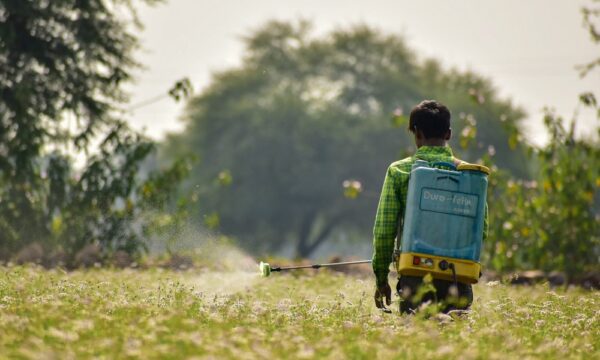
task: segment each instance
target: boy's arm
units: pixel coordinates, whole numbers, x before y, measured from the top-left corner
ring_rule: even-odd
[[[402,194],[401,179],[398,178],[398,174],[394,174],[393,170],[390,166],[387,171],[382,190],[377,211],[373,233],[373,251],[372,266],[376,277],[377,287],[388,283],[389,264],[391,263],[394,249],[394,243],[398,230],[399,214],[403,211],[402,206]]]

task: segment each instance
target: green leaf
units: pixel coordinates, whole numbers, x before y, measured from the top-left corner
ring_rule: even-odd
[[[204,219],[204,223],[207,227],[209,229],[213,230],[219,227],[220,223],[220,217],[218,213],[214,212],[205,217]]]
[[[232,184],[233,178],[230,171],[228,170],[222,170],[218,175],[218,179],[219,185],[224,186],[228,186]]]
[[[579,95],[580,102],[586,106],[594,108],[598,107],[597,106],[597,101],[594,94],[590,92],[586,92]]]

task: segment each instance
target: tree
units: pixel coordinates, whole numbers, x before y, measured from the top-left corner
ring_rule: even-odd
[[[210,86],[188,104],[184,118],[187,124],[186,130],[169,138],[165,152],[167,156],[191,150],[199,155],[200,163],[193,171],[187,187],[196,189],[206,216],[218,214],[221,231],[237,236],[248,249],[273,251],[294,244],[298,256],[309,256],[336,231],[347,230],[357,231],[367,239],[369,235],[386,166],[411,152],[412,143],[406,130],[406,116],[402,114],[422,99],[435,97],[450,106],[455,115],[455,129],[461,129],[465,124],[477,121],[479,132],[471,137],[476,139],[464,154],[468,159],[475,160],[487,151],[487,146],[507,147],[507,123],[516,129],[523,112],[497,97],[490,82],[472,73],[443,70],[436,61],[419,61],[400,37],[381,33],[366,26],[358,26],[345,30],[339,30],[320,38],[310,37],[310,24],[303,22],[296,23],[270,22],[246,38],[246,50],[242,66],[216,74]],[[525,162],[505,158],[498,161],[522,173],[526,173]],[[219,186],[218,176],[225,171],[232,176],[228,186]],[[517,157],[525,158],[523,152],[516,152]],[[347,183],[345,196],[341,185]]]
[[[600,126],[587,130],[585,137],[579,138],[575,135],[578,114],[581,107],[586,107],[595,111],[597,120],[600,120],[600,108],[593,92],[585,92],[579,96],[579,105],[570,123],[550,109],[545,109],[544,124],[550,136],[549,144],[539,147],[527,145],[539,169],[530,181],[524,181],[501,171],[490,178],[491,200],[495,205],[495,210],[490,212],[490,236],[494,245],[486,247],[484,257],[489,265],[496,270],[505,271],[520,268],[536,268],[548,271],[556,270],[563,271],[572,279],[587,271],[597,271],[600,258],[600,181]],[[595,23],[600,17],[600,8],[583,7],[582,11],[584,27],[589,33],[593,42],[598,43],[600,39]],[[597,58],[584,66],[578,66],[582,77],[593,71],[600,62]]]
[[[140,192],[138,172],[142,161],[155,146],[142,136],[131,131],[120,118],[120,105],[128,98],[121,85],[132,79],[132,72],[138,65],[133,56],[138,43],[131,24],[140,26],[131,1],[75,0],[43,1],[1,0],[0,5],[0,258],[5,258],[24,244],[35,241],[74,252],[91,243],[99,243],[106,250],[125,250],[132,253],[141,249],[140,227],[135,225],[138,202],[153,195]],[[82,169],[74,167],[73,154],[86,155]],[[154,174],[149,181],[158,181],[159,174]]]
[[[593,6],[592,2],[594,3],[600,3],[600,0],[593,0],[588,6],[584,6],[581,10],[583,19],[583,24],[585,29],[590,36],[592,42],[596,44],[600,43],[600,30],[599,26],[600,18],[600,5]],[[600,65],[600,57],[593,60],[586,64],[580,65],[578,67],[581,77],[584,77],[595,68]]]

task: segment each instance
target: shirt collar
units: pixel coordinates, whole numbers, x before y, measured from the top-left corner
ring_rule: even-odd
[[[450,147],[448,146],[420,146],[422,147],[418,148],[415,154],[416,157],[421,157],[425,158],[433,155],[434,156],[440,156],[440,155],[444,156],[453,157],[453,153]]]

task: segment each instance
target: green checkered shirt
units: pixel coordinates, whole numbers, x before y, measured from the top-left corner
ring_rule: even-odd
[[[400,221],[404,215],[409,179],[411,168],[416,159],[424,160],[430,162],[451,162],[455,160],[451,148],[446,146],[422,146],[417,151],[415,155],[395,162],[390,165],[387,171],[382,190],[377,211],[373,233],[373,252],[372,265],[378,286],[386,284],[388,280],[389,266],[392,260],[396,235],[402,236],[402,227]],[[486,204],[483,239],[486,240],[488,224]]]

